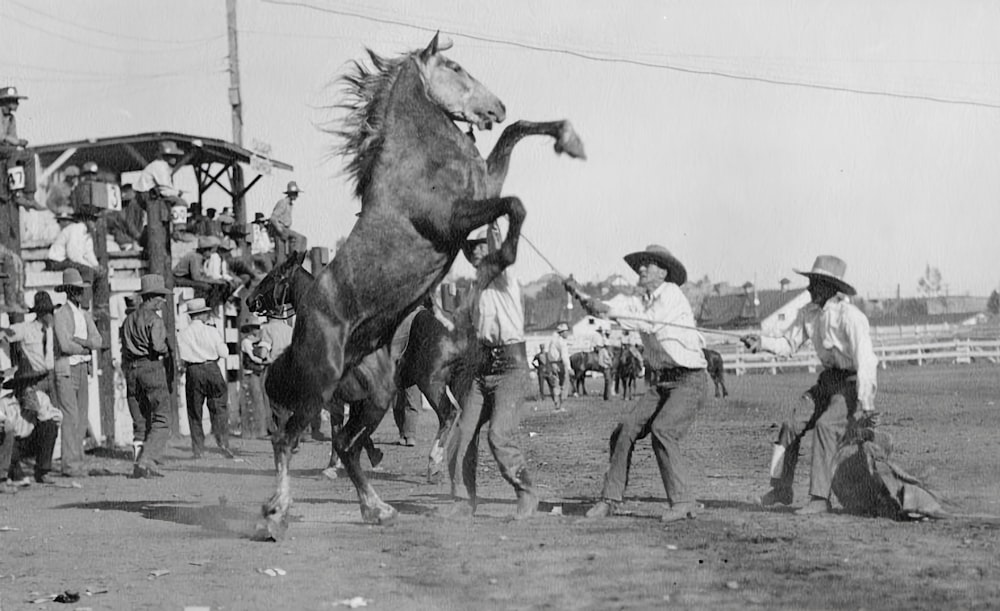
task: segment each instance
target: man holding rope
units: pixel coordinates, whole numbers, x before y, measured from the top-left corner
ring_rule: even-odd
[[[651,433],[654,452],[670,506],[660,518],[664,523],[694,518],[699,509],[689,485],[688,467],[680,451],[680,441],[692,424],[698,411],[706,402],[707,364],[703,354],[704,339],[694,327],[694,317],[690,304],[680,289],[688,277],[684,265],[663,246],[651,245],[645,250],[626,255],[625,260],[638,274],[639,293],[620,305],[612,306],[581,293],[577,284],[571,278],[564,281],[567,290],[577,298],[589,313],[616,319],[624,329],[639,332],[652,373],[650,388],[644,396],[627,408],[619,425],[612,434],[610,465],[599,502],[586,513],[589,518],[604,517],[616,513],[623,500],[632,451],[637,439]]]

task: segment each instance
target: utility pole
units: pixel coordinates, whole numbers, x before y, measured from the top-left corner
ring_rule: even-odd
[[[242,107],[240,87],[237,28],[236,5],[236,0],[226,0],[227,12],[228,52],[230,78],[229,99],[232,110],[233,143],[242,147]]]

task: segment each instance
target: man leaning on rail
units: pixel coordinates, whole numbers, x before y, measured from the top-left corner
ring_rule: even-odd
[[[771,463],[771,490],[756,500],[763,506],[779,504],[790,505],[793,501],[792,485],[802,438],[810,429],[814,430],[809,491],[811,501],[795,513],[802,515],[829,513],[835,454],[849,424],[875,425],[879,419],[874,408],[876,389],[877,358],[873,350],[868,319],[849,299],[857,291],[843,279],[847,263],[835,256],[819,255],[810,271],[795,271],[809,278],[810,303],[799,310],[793,323],[781,337],[747,335],[742,340],[752,352],[765,351],[780,355],[791,355],[810,339],[823,368],[816,383],[785,410],[787,417],[780,430]]]

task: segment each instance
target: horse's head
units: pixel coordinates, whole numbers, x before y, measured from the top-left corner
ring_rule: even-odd
[[[481,130],[490,130],[494,123],[502,123],[506,117],[505,107],[500,99],[464,70],[460,65],[440,53],[451,47],[450,43],[439,45],[437,33],[426,48],[413,56],[417,64],[428,96],[436,104],[453,120],[466,122]]]
[[[288,310],[294,309],[294,303],[292,303],[292,281],[297,269],[301,266],[305,256],[306,252],[292,252],[282,263],[271,270],[251,292],[246,299],[246,304],[252,312],[280,317],[288,316]]]

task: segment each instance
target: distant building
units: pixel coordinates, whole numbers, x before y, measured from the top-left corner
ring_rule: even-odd
[[[706,296],[697,315],[698,326],[715,329],[739,329],[754,328],[767,329],[769,334],[773,332],[779,334],[784,331],[794,318],[794,313],[809,300],[808,293],[805,289],[754,290],[752,283],[745,283],[742,293],[722,295],[710,295]]]

